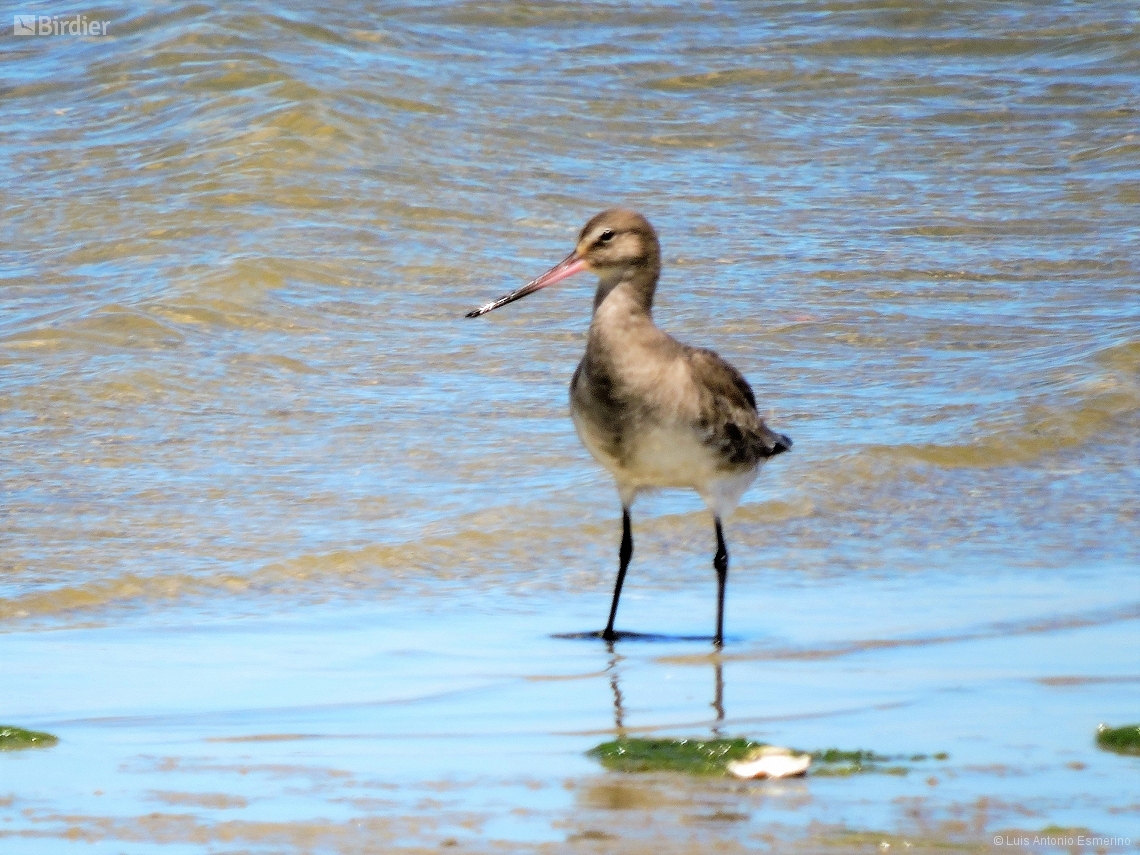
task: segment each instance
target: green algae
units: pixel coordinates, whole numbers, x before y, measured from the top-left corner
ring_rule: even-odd
[[[1113,728],[1103,725],[1098,727],[1096,739],[1097,744],[1101,749],[1124,755],[1140,756],[1140,725],[1132,724],[1121,727]]]
[[[595,746],[587,754],[599,760],[607,770],[623,772],[642,772],[669,771],[701,776],[724,776],[727,772],[727,763],[745,759],[756,749],[766,744],[741,737],[706,739],[656,739],[624,737]],[[810,753],[813,763],[809,774],[816,776],[842,777],[856,774],[871,773],[907,775],[912,767],[901,764],[948,759],[949,755],[943,752],[934,754],[886,755],[867,750],[845,750],[831,748],[812,752],[796,751],[792,753]]]
[[[833,748],[812,752],[811,755],[814,762],[831,764],[844,763],[859,765],[869,765],[874,763],[890,761],[897,758],[891,756],[878,754],[873,751],[861,750],[849,751]]]
[[[0,725],[0,750],[18,750],[36,747],[49,747],[57,744],[58,738],[50,733],[32,731],[9,725]]]
[[[810,773],[815,776],[832,777],[843,777],[856,774],[875,773],[902,776],[908,775],[912,767],[904,764],[922,763],[931,760],[944,761],[950,757],[946,752],[938,752],[933,754],[885,755],[862,749],[852,751],[830,748],[824,750],[811,752],[813,763]]]
[[[586,753],[601,762],[604,767],[612,771],[631,772],[671,771],[703,776],[725,775],[727,763],[745,758],[751,751],[765,744],[742,738],[688,739],[652,739],[627,737],[600,744]]]

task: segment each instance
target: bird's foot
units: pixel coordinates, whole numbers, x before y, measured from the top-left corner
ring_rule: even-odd
[[[575,640],[603,640],[607,642],[626,641],[656,643],[701,642],[717,641],[712,637],[707,635],[701,636],[675,635],[614,630],[611,635],[607,635],[605,630],[594,630],[581,632],[552,634],[552,638]]]

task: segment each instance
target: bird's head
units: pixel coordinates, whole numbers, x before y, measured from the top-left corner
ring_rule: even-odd
[[[574,251],[555,267],[518,289],[467,314],[467,317],[478,317],[502,306],[584,271],[590,271],[599,276],[603,288],[611,287],[632,271],[644,271],[650,297],[660,263],[659,245],[655,231],[646,219],[638,213],[623,209],[610,209],[595,216],[583,227]]]
[[[585,262],[585,267],[603,279],[618,278],[630,268],[656,266],[659,262],[660,251],[657,236],[653,228],[643,216],[633,211],[622,209],[611,209],[596,215],[582,229],[574,254]]]

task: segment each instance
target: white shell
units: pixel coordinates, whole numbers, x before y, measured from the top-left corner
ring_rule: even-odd
[[[775,746],[765,746],[753,752],[747,759],[727,763],[727,770],[736,777],[744,779],[793,777],[804,775],[811,764],[811,757],[807,754],[793,755],[789,749]]]

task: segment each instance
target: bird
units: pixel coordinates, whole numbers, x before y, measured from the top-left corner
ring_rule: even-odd
[[[582,228],[573,252],[550,270],[508,294],[467,313],[467,318],[476,318],[584,271],[599,277],[585,350],[570,383],[570,412],[578,437],[589,452],[614,478],[622,507],[622,536],[619,565],[606,629],[597,634],[610,643],[622,636],[614,628],[622,588],[633,553],[631,508],[638,494],[664,488],[695,489],[713,515],[717,545],[713,562],[718,584],[715,647],[724,647],[724,606],[729,557],[722,526],[767,460],[792,448],[792,439],[769,428],[759,414],[753,390],[740,372],[713,351],[683,344],[656,326],[651,311],[661,269],[661,251],[657,234],[644,215],[617,207],[597,214]]]

